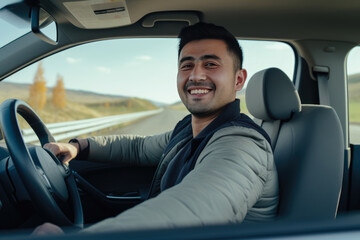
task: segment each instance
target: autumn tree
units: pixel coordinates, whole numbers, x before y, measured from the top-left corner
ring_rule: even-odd
[[[62,76],[58,74],[57,76],[57,80],[56,85],[53,89],[52,92],[52,101],[55,106],[62,109],[65,108],[66,104],[66,92],[64,86],[63,78]]]
[[[46,91],[47,93],[46,81],[44,77],[44,70],[42,66],[42,62],[40,62],[37,69],[36,73],[34,77],[33,83],[30,87],[29,104],[36,110],[42,110],[44,107],[46,103]]]

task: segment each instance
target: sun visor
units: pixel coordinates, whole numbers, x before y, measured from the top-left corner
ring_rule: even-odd
[[[125,0],[89,0],[85,1],[81,1],[65,2],[63,3],[66,8],[73,16],[84,28],[89,29],[112,28],[131,24],[131,22]]]

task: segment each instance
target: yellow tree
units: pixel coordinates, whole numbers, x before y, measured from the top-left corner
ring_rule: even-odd
[[[62,76],[58,74],[57,77],[57,82],[55,87],[53,88],[52,93],[52,98],[53,104],[57,107],[62,109],[65,108],[66,104],[66,92],[64,86],[63,78]]]
[[[33,83],[30,87],[29,104],[36,110],[42,110],[46,103],[46,91],[47,93],[46,81],[44,77],[44,70],[42,66],[42,62],[40,62],[37,69],[36,73],[34,77]]]

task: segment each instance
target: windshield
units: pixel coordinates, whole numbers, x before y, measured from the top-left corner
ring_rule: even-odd
[[[77,125],[76,121],[87,119],[98,119],[90,125],[82,124],[78,129],[67,128],[54,138],[58,141],[66,141],[70,138],[81,136],[126,133],[146,135],[151,135],[171,130],[179,120],[188,114],[178,95],[176,83],[177,75],[177,57],[178,39],[151,39],[122,39],[101,41],[80,45],[55,54],[29,66],[0,82],[0,102],[10,98],[16,98],[27,102],[40,115],[41,119],[51,127],[53,123],[64,123],[66,127],[69,123]],[[282,69],[292,80],[294,71],[295,59],[293,50],[289,45],[279,42],[239,40],[244,53],[244,67],[248,72],[248,80],[256,72],[265,68],[276,67]],[[125,125],[138,120],[165,111],[167,117],[163,117],[143,127],[139,126],[126,129]],[[112,124],[109,123],[107,117],[129,114],[135,113],[146,114],[134,117],[124,122],[116,117]],[[247,113],[243,89],[238,93],[238,97],[241,101],[241,111]],[[164,118],[168,119],[163,122],[158,122]]]

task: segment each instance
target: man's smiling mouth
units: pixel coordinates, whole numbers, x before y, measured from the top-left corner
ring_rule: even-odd
[[[188,81],[184,87],[184,92],[186,92],[192,96],[197,96],[199,97],[204,96],[210,92],[216,90],[216,85],[211,82],[192,82]]]
[[[210,89],[192,89],[188,91],[191,95],[205,94],[211,91]]]

